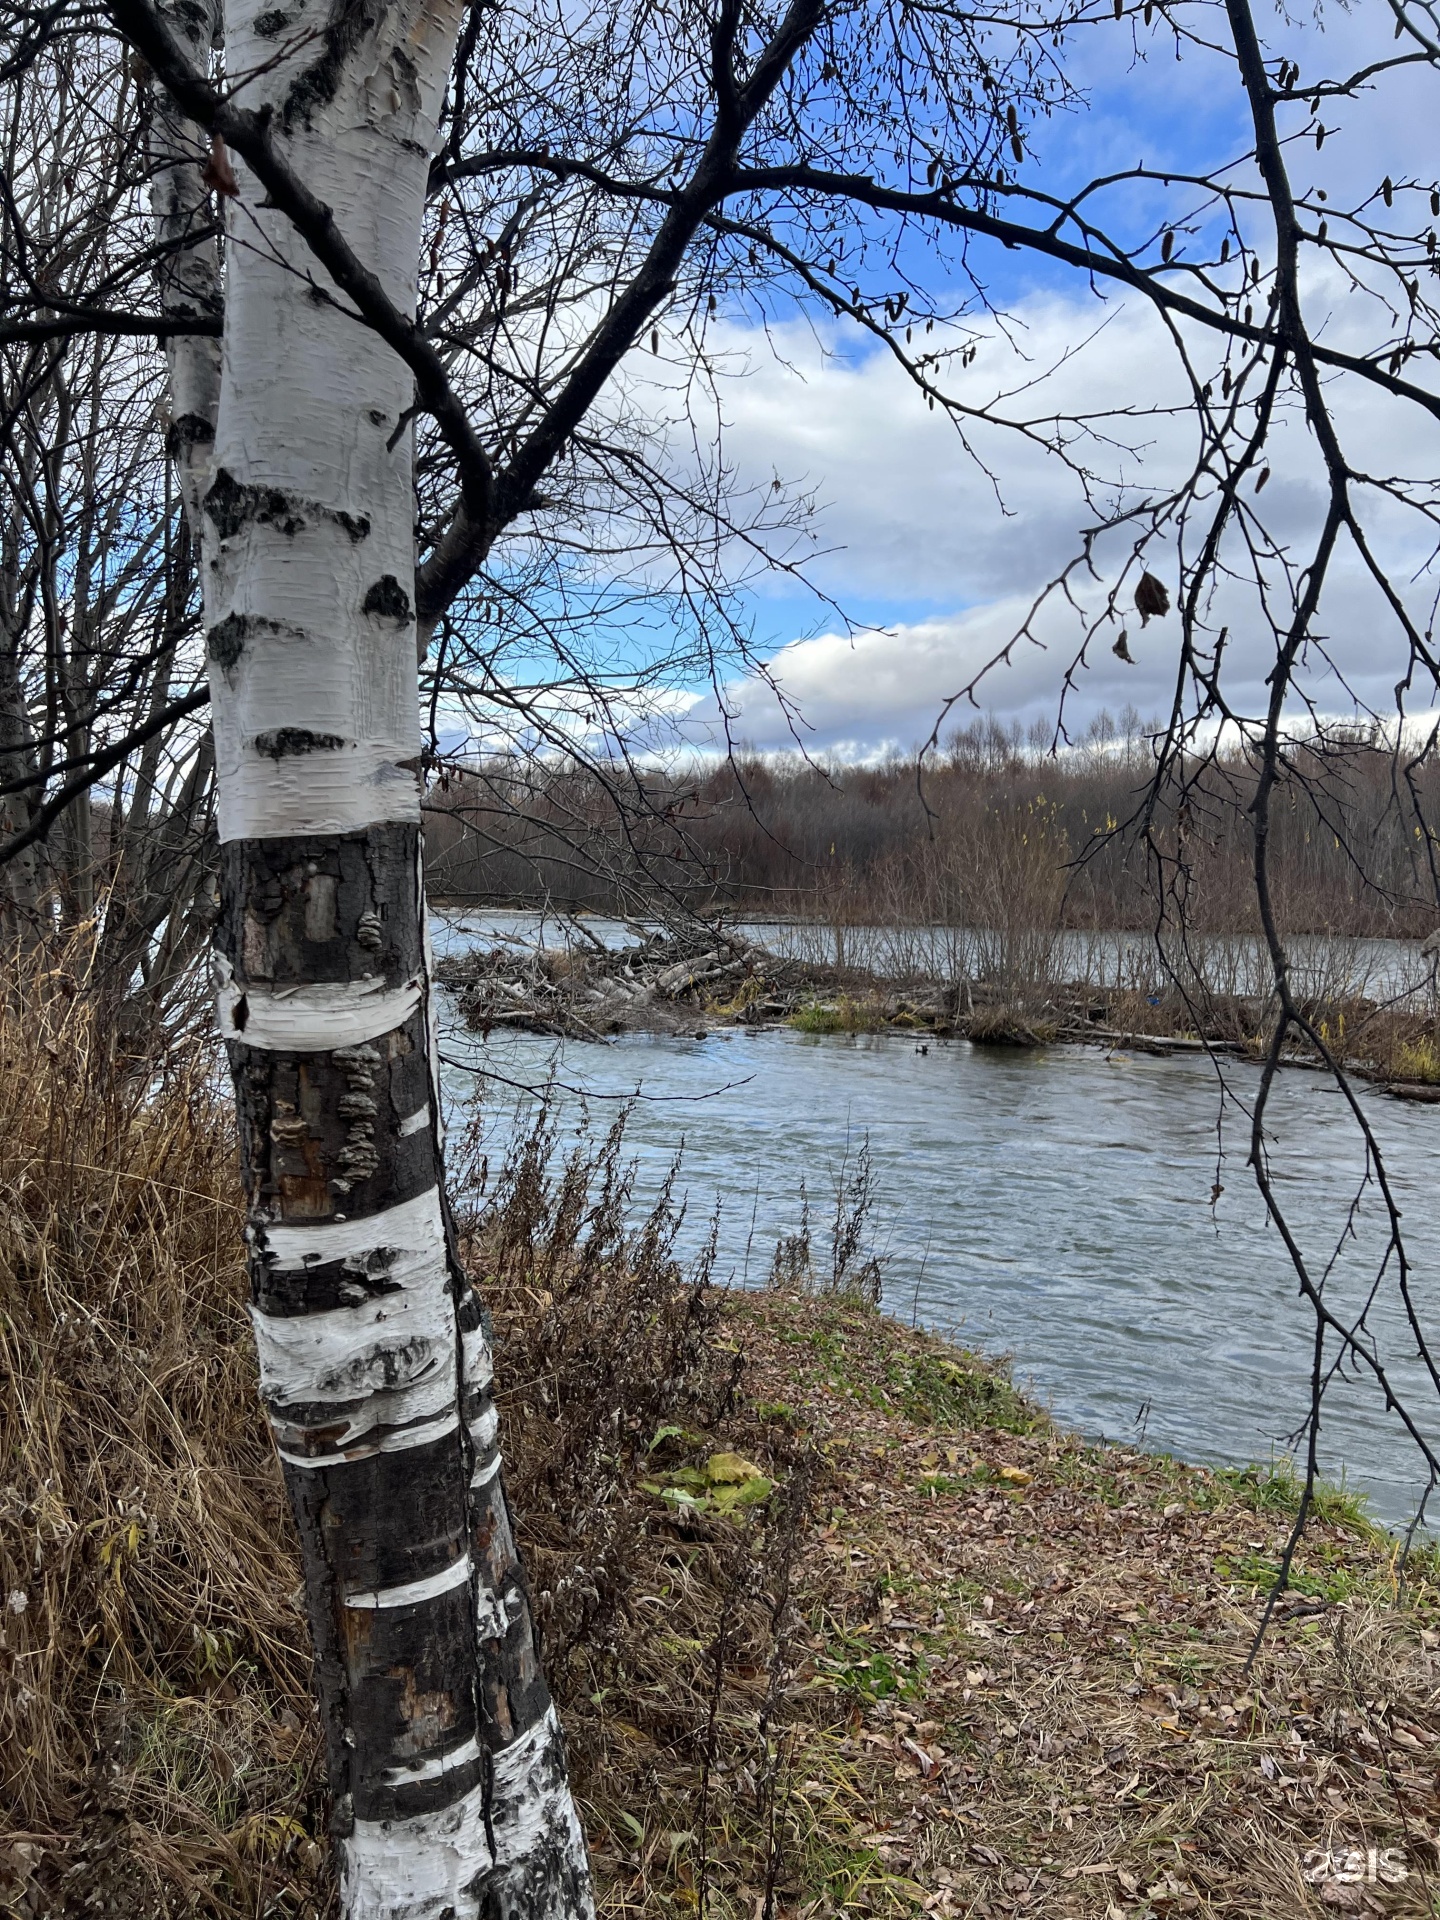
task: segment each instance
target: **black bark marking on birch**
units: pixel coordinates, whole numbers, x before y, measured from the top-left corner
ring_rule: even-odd
[[[333,751],[342,749],[348,744],[343,736],[316,732],[302,727],[286,727],[264,731],[256,735],[254,743],[257,751],[278,761],[282,758],[298,756],[317,751]]]
[[[315,1638],[317,1691],[336,1815],[332,1828],[343,1836],[356,1818],[382,1818],[433,1810],[448,1804],[479,1782],[479,1761],[430,1781],[386,1782],[387,1773],[452,1751],[477,1734],[473,1628],[469,1586],[465,1582],[432,1599],[393,1609],[347,1607],[344,1595],[379,1590],[442,1571],[464,1553],[463,1461],[453,1434],[428,1445],[323,1469],[283,1469],[300,1531],[308,1610]]]
[[[166,451],[173,458],[181,456],[188,447],[214,442],[215,432],[213,424],[204,416],[193,414],[185,414],[173,419],[166,436]]]
[[[361,610],[366,614],[399,621],[410,620],[412,611],[409,595],[394,575],[385,574],[368,588]]]
[[[259,15],[254,22],[254,32],[261,38],[276,38],[291,25],[292,16],[280,9],[274,9]]]
[[[303,1269],[282,1269],[272,1266],[263,1252],[251,1258],[251,1285],[253,1302],[262,1313],[275,1318],[298,1317],[311,1313],[361,1305],[401,1288],[391,1276],[392,1252],[380,1247],[362,1257],[317,1263]]]
[[[449,1804],[480,1781],[482,1762],[478,1752],[461,1766],[428,1780],[386,1778],[388,1773],[451,1753],[477,1735],[473,1659],[474,1629],[469,1586],[465,1582],[410,1608],[344,1609],[343,1624],[348,1669],[350,1726],[356,1743],[351,1792],[357,1818],[384,1819],[432,1811]]]
[[[207,651],[211,659],[226,672],[231,671],[242,656],[245,642],[251,635],[262,632],[275,633],[289,632],[298,634],[298,630],[287,627],[281,623],[260,615],[232,613],[210,628],[207,635]]]
[[[436,1187],[439,1175],[435,1142],[430,1122],[406,1134],[402,1126],[418,1111],[428,1111],[431,1091],[423,1014],[418,1008],[405,1024],[369,1043],[326,1051],[286,1052],[229,1041],[240,1123],[243,1175],[250,1209],[262,1218],[308,1223],[329,1220],[338,1213],[350,1219],[366,1218]]]
[[[222,540],[234,538],[250,524],[270,525],[289,538],[303,530],[313,519],[325,519],[341,526],[353,543],[358,543],[370,535],[370,518],[302,500],[276,488],[242,483],[226,469],[221,468],[204,499],[204,509]]]
[[[329,1487],[327,1510],[331,1525],[346,1544],[335,1568],[348,1593],[381,1591],[440,1574],[461,1560],[469,1548],[463,1525],[464,1505],[460,1452],[452,1436],[428,1446],[397,1453],[380,1453],[346,1468],[326,1470]]]
[[[220,848],[222,915],[215,938],[241,985],[333,983],[376,977],[392,988],[420,974],[424,941],[415,902],[419,828],[412,824],[380,824],[350,836],[232,841]]]
[[[403,101],[408,111],[414,113],[420,110],[422,99],[418,71],[413,60],[401,45],[397,44],[391,48],[388,59]],[[400,143],[411,153],[422,154],[428,151],[419,143],[406,139]]]
[[[492,1592],[505,1621],[502,1633],[482,1637],[483,1658],[480,1672],[482,1737],[494,1751],[504,1747],[543,1718],[551,1703],[541,1666],[540,1649],[501,1474],[497,1474],[485,1485],[472,1491],[472,1551],[481,1587]]]
[[[424,1012],[418,1008],[403,1025],[360,1046],[288,1052],[229,1043],[241,1130],[242,1168],[250,1204],[262,1218],[301,1221],[367,1217],[434,1187],[439,1179]],[[419,827],[393,822],[344,836],[236,841],[221,848],[223,912],[215,938],[240,988],[375,981],[390,989],[419,978],[423,967],[423,936],[415,898]],[[415,1128],[414,1116],[423,1110],[427,1122]]]
[[[165,6],[162,11],[171,19],[179,23],[187,38],[194,42],[203,35],[207,40],[210,30],[210,18],[206,8],[192,0],[171,0],[171,4]]]
[[[354,1813],[351,1786],[353,1748],[346,1742],[348,1689],[335,1578],[325,1549],[345,1545],[336,1540],[337,1527],[327,1522],[330,1473],[281,1465],[299,1535],[307,1614],[315,1657],[314,1681],[327,1759],[327,1775],[334,1805],[330,1830],[339,1838],[352,1830]],[[335,1475],[357,1471],[364,1462],[333,1471]]]
[[[249,616],[232,614],[211,627],[207,635],[207,650],[210,658],[224,671],[232,670],[242,655],[245,641],[252,627]]]
[[[365,0],[333,0],[330,17],[324,32],[324,51],[290,86],[282,110],[282,121],[287,130],[292,128],[297,119],[307,120],[314,111],[327,105],[333,100],[347,59],[364,38],[376,30],[384,11]]]
[[[221,468],[205,498],[204,508],[222,540],[233,538],[252,522],[274,525],[282,532],[292,536],[307,524],[296,502],[282,490],[241,484],[227,469]]]

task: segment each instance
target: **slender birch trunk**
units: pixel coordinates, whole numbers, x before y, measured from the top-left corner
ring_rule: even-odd
[[[592,1913],[588,1869],[501,1488],[487,1331],[449,1247],[419,825],[410,373],[347,306],[239,161],[228,229],[223,373],[204,559],[222,866],[217,995],[239,1106],[261,1388],[299,1526],[348,1920],[457,1920]],[[229,78],[250,74],[246,104],[270,107],[281,150],[400,309],[413,314],[425,180],[460,10],[454,0],[340,1],[327,18],[308,1],[231,0],[225,29]]]
[[[12,586],[19,569],[6,563],[12,545],[8,538],[0,548],[0,838],[23,831],[31,824],[33,789],[21,784],[35,777],[38,760],[19,663],[23,615]],[[31,951],[42,939],[48,925],[46,871],[43,846],[33,841],[20,855],[0,866],[0,948],[22,952]]]
[[[98,957],[109,977],[129,984],[140,971],[146,992],[130,1003],[133,1011],[181,974],[208,932],[197,926],[196,897],[205,884],[204,832],[213,764],[213,742],[207,730],[196,743],[188,770],[173,791],[165,793],[161,770],[170,743],[158,732],[145,744],[136,762],[128,807],[118,795],[110,819],[111,878]],[[222,314],[221,260],[207,170],[209,138],[202,128],[179,111],[166,89],[147,74],[146,154],[151,176],[151,211],[161,252],[155,276],[162,314],[179,322]],[[158,719],[171,699],[176,644],[192,588],[191,571],[204,540],[204,499],[211,482],[221,382],[221,344],[217,336],[179,331],[164,336],[169,388],[166,441],[179,489],[182,518],[171,543],[164,613],[166,639],[151,670],[148,719]],[[156,11],[199,72],[205,73],[220,36],[220,0],[164,0]]]
[[[221,309],[219,248],[213,233],[213,209],[204,171],[207,140],[201,128],[180,112],[163,87],[151,86],[148,155],[151,168],[151,206],[159,242],[167,249],[156,271],[162,313],[179,320],[218,314]],[[167,445],[179,480],[184,511],[197,547],[203,540],[202,503],[211,481],[221,379],[221,346],[215,336],[178,333],[165,338],[170,394]],[[212,50],[219,38],[219,0],[173,0],[159,8],[163,20],[202,73],[208,71]]]

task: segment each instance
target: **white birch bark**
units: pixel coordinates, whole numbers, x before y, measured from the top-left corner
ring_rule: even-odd
[[[150,131],[151,203],[158,240],[167,250],[156,272],[164,315],[182,320],[218,315],[220,308],[220,260],[209,190],[203,175],[207,138],[196,124],[180,113],[163,87],[152,86]],[[170,390],[168,445],[180,481],[183,504],[197,549],[203,540],[202,502],[210,484],[221,381],[221,343],[217,336],[177,333],[165,338]],[[160,8],[167,25],[201,71],[207,71],[219,24],[219,0],[189,0]]]
[[[234,157],[241,198],[230,208],[224,369],[207,564],[207,619],[223,631],[213,684],[221,838],[344,832],[381,820],[417,820],[419,731],[414,649],[414,508],[411,437],[401,423],[412,402],[412,374],[390,348],[352,315],[302,240]],[[423,200],[435,125],[460,11],[454,0],[408,0],[363,11],[370,26],[333,74],[334,95],[293,111],[281,149],[398,308],[414,313]],[[227,11],[227,60],[231,73],[258,72],[245,104],[274,106],[278,134],[293,86],[304,88],[328,14],[312,0],[280,9],[240,0]],[[304,52],[277,60],[279,47],[298,41]]]
[[[234,154],[238,195],[228,202],[223,372],[205,518],[204,579],[222,863],[217,995],[240,1111],[261,1386],[300,1527],[348,1920],[588,1920],[593,1911],[583,1837],[568,1788],[559,1733],[539,1668],[498,1475],[488,1347],[446,1241],[420,843],[410,370],[358,317]],[[425,182],[460,11],[455,0],[230,1],[226,21],[227,72],[250,109],[269,107],[275,145],[400,311],[414,314]]]

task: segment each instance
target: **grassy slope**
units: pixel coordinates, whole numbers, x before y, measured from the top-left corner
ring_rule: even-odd
[[[1248,1676],[1244,1670],[1263,1589],[1292,1517],[1295,1491],[1284,1478],[1193,1470],[1166,1459],[1083,1443],[1058,1432],[1000,1380],[935,1340],[833,1304],[758,1298],[734,1301],[732,1319],[752,1357],[751,1392],[786,1397],[826,1450],[824,1509],[796,1586],[808,1631],[809,1731],[792,1765],[815,1812],[804,1849],[787,1867],[794,1897],[832,1909],[974,1913],[1299,1915],[1348,1906],[1430,1914],[1437,1802],[1434,1772],[1437,1594],[1422,1576],[1397,1605],[1393,1545],[1333,1500],[1302,1550],[1296,1585]],[[1398,1889],[1332,1884],[1325,1899],[1300,1876],[1307,1849],[1349,1845],[1407,1848],[1411,1874]]]

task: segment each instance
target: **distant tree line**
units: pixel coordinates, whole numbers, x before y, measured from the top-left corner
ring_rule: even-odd
[[[1165,923],[1200,933],[1257,932],[1253,812],[1259,766],[1242,742],[1169,764],[1158,779],[1151,731],[1133,713],[1099,716],[1081,742],[1052,751],[1048,738],[987,718],[952,734],[938,754],[852,767],[793,756],[738,755],[724,764],[663,771],[496,759],[453,773],[434,794],[426,825],[437,892],[457,902],[542,905],[634,914],[677,909],[785,914],[843,925],[993,924],[1138,929]],[[1423,938],[1434,928],[1435,767],[1418,742],[1412,754],[1375,726],[1318,725],[1288,752],[1269,826],[1272,891],[1286,931]]]

